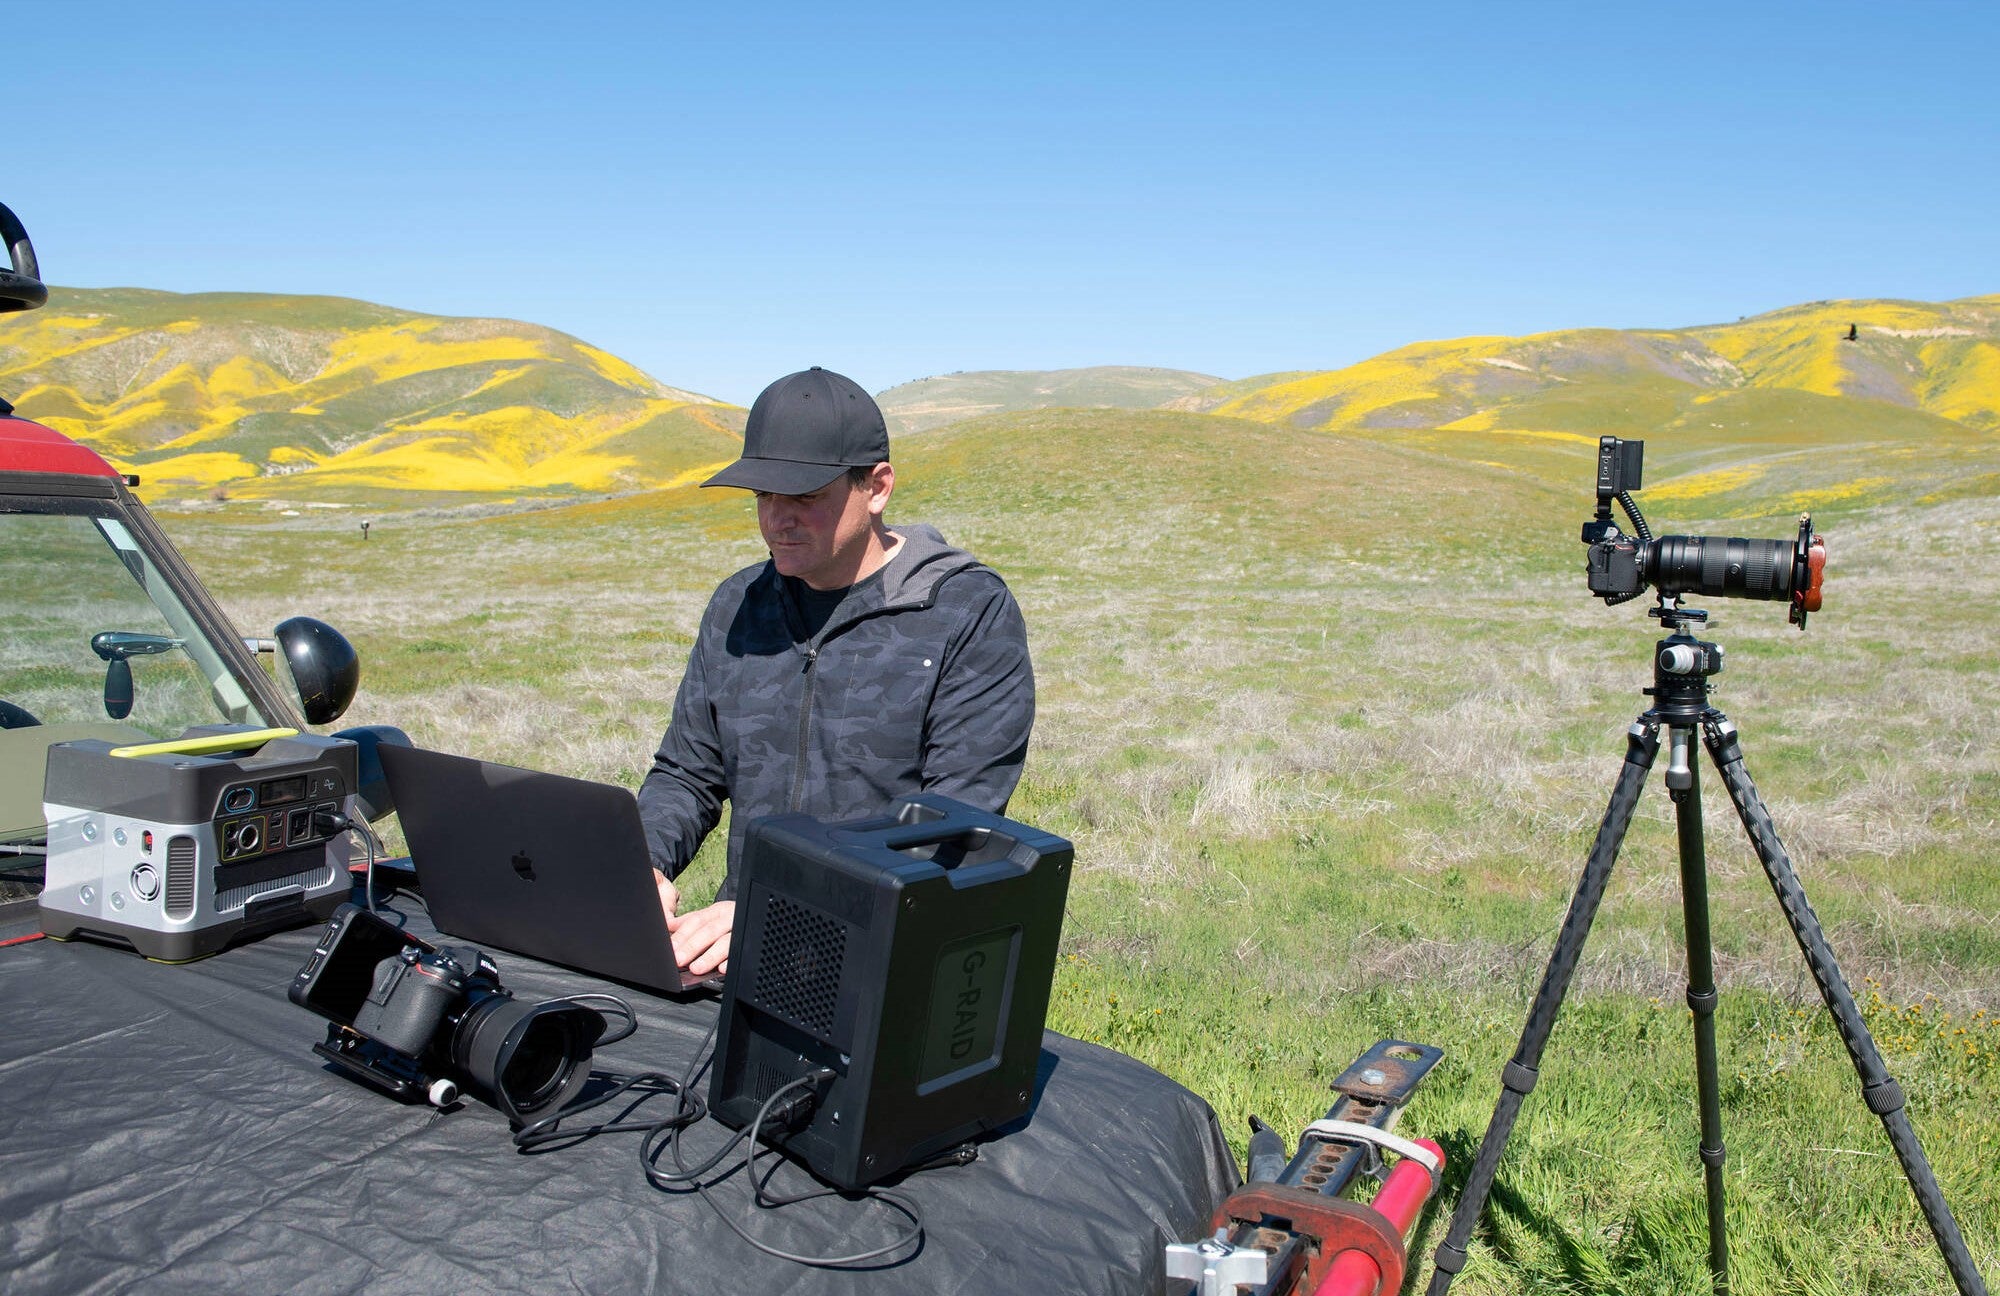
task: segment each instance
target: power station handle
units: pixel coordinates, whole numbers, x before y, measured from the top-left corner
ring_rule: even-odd
[[[272,740],[298,736],[299,730],[289,728],[268,728],[118,747],[107,752],[110,756],[131,758],[158,755],[200,755],[255,749]]]

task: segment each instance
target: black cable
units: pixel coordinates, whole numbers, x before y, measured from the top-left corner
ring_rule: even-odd
[[[528,1153],[553,1142],[579,1140],[607,1133],[644,1133],[641,1155],[657,1135],[694,1123],[708,1114],[705,1103],[693,1092],[693,1081],[716,1030],[713,1026],[697,1048],[694,1061],[680,1078],[659,1072],[645,1072],[619,1081],[602,1094],[575,1102],[516,1131],[512,1138],[517,1149]],[[617,1120],[565,1131],[558,1128],[562,1121],[605,1104],[646,1082],[656,1087],[639,1095],[634,1106],[657,1093],[669,1093],[677,1099],[673,1113],[663,1119],[644,1121]],[[588,993],[568,997],[562,1001],[592,1007],[591,1001],[611,1003],[626,1019],[626,1028],[597,1042],[601,1045],[619,1042],[637,1031],[636,1016],[628,1003],[609,994]]]
[[[1642,542],[1651,542],[1653,536],[1635,500],[1629,491],[1619,491],[1616,497],[1633,525],[1637,534],[1637,538]]]
[[[529,1124],[513,1134],[513,1142],[519,1151],[530,1152],[557,1141],[578,1141],[601,1134],[642,1132],[650,1136],[659,1129],[692,1123],[706,1115],[706,1108],[697,1097],[690,1104],[675,1078],[660,1072],[645,1072],[620,1080],[601,1095],[576,1101],[556,1113]],[[605,1104],[643,1084],[655,1086],[637,1096],[634,1106],[657,1093],[669,1093],[677,1098],[676,1114],[663,1120],[629,1121],[621,1119],[569,1130],[559,1128],[562,1121]]]
[[[372,913],[377,911],[374,896],[374,876],[379,842],[365,821],[355,820],[337,810],[315,810],[312,816],[312,828],[322,836],[329,837],[340,831],[355,831],[361,836],[366,852],[366,862],[364,878],[364,908]]]
[[[831,1078],[831,1071],[822,1067],[775,1090],[763,1103],[751,1125],[737,1131],[697,1166],[690,1167],[683,1158],[679,1135],[710,1113],[694,1089],[697,1079],[713,1060],[711,1048],[720,1023],[717,1017],[680,1077],[649,1071],[620,1080],[602,1094],[578,1101],[515,1132],[512,1142],[526,1154],[549,1145],[611,1133],[641,1132],[641,1170],[652,1185],[666,1191],[693,1189],[725,1225],[756,1250],[787,1261],[813,1267],[834,1268],[861,1266],[920,1243],[925,1233],[921,1209],[907,1195],[872,1187],[859,1194],[865,1200],[879,1200],[908,1219],[911,1226],[883,1245],[842,1256],[811,1256],[789,1252],[760,1240],[728,1212],[702,1179],[748,1139],[750,1150],[742,1165],[753,1189],[744,1213],[745,1222],[757,1209],[776,1209],[818,1198],[848,1195],[841,1189],[823,1188],[783,1197],[767,1195],[757,1173],[756,1159],[766,1151],[759,1143],[764,1125],[782,1105],[782,1123],[788,1123],[811,1111],[811,1102],[780,1103],[787,1094]],[[637,1095],[633,1107],[657,1093],[671,1094],[676,1101],[671,1115],[652,1121],[615,1120],[563,1131],[562,1121],[607,1104],[643,1085],[654,1087]],[[626,1018],[624,1028],[598,1043],[616,1043],[637,1030],[636,1015],[627,1002],[606,994],[586,993],[562,1000],[587,1007],[606,1002]],[[668,1171],[655,1164],[663,1140],[676,1168]],[[948,1153],[945,1162],[963,1164],[970,1158]]]
[[[920,1243],[925,1231],[921,1211],[912,1199],[888,1189],[868,1188],[858,1195],[864,1200],[881,1201],[907,1218],[912,1226],[881,1246],[843,1256],[810,1256],[789,1252],[756,1238],[743,1223],[731,1218],[696,1173],[689,1177],[697,1192],[725,1225],[756,1250],[780,1259],[812,1267],[829,1268],[857,1266],[886,1257],[906,1247]],[[759,1155],[758,1140],[763,1125],[780,1099],[787,1091],[817,1082],[822,1076],[816,1072],[782,1086],[766,1099],[747,1131],[751,1138],[751,1153],[745,1163],[745,1172],[752,1186],[752,1197],[743,1214],[746,1222],[757,1208],[774,1209],[818,1198],[847,1195],[838,1188],[822,1188],[786,1197],[766,1197],[754,1163]],[[677,1137],[668,1143],[680,1165]],[[723,1150],[733,1147],[746,1131],[740,1131]]]
[[[404,899],[413,900],[429,913],[427,900],[419,890],[398,885],[391,892],[390,899]]]
[[[1651,531],[1630,491],[1619,491],[1616,497],[1634,528],[1638,539],[1642,544],[1650,543],[1653,538]],[[1623,594],[1608,596],[1604,599],[1606,606],[1614,606],[1638,598],[1643,592],[1643,581],[1641,587]]]
[[[814,1083],[823,1078],[818,1071],[783,1085],[767,1099],[751,1126],[739,1130],[701,1165],[690,1169],[681,1156],[676,1129],[668,1141],[678,1173],[660,1170],[654,1162],[654,1137],[650,1134],[642,1151],[642,1165],[649,1180],[656,1186],[669,1189],[690,1184],[700,1188],[699,1179],[719,1164],[723,1157],[746,1139],[753,1139],[779,1097],[790,1090]],[[797,1105],[788,1104],[787,1121],[811,1109],[809,1103]],[[757,1151],[753,1140],[751,1156],[745,1162],[746,1167],[754,1162]]]
[[[361,833],[366,853],[366,861],[364,877],[364,898],[367,910],[371,912],[376,911],[373,883],[377,856],[373,833],[363,829]]]
[[[619,1042],[635,1034],[638,1028],[636,1014],[628,1002],[614,995],[598,992],[587,992],[560,998],[549,1002],[568,1003],[590,1008],[607,1005],[615,1012],[624,1018],[624,1028],[617,1033],[601,1036],[592,1047],[602,1047]]]

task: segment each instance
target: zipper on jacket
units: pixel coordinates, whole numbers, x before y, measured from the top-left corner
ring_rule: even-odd
[[[823,644],[830,637],[871,616],[891,612],[926,608],[934,605],[941,585],[961,572],[979,566],[975,564],[945,573],[919,600],[905,604],[885,602],[882,606],[867,609],[857,616],[847,608],[837,608],[833,617],[821,627],[819,634],[798,647],[804,658],[802,672],[805,678],[800,709],[798,740],[789,808],[793,812],[801,811],[807,770],[812,708],[816,677],[815,667]],[[781,602],[789,628],[795,633],[804,629],[803,613],[794,600],[791,591],[781,580],[779,586]]]
[[[794,813],[801,809],[806,772],[811,713],[816,675],[814,669],[819,653],[818,643],[811,643],[802,650],[805,660],[803,671],[805,678],[800,710],[798,745],[794,767],[794,778],[789,807]]]

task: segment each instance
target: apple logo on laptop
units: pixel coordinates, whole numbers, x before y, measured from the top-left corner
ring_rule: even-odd
[[[511,860],[513,868],[523,879],[531,882],[535,880],[535,874],[532,858],[523,851],[515,854]]]

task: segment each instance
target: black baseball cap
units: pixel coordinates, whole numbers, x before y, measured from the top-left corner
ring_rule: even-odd
[[[702,485],[728,486],[781,495],[804,495],[827,485],[851,467],[871,467],[890,458],[885,419],[873,398],[849,378],[816,366],[772,382],[751,406],[746,425],[742,457]]]

